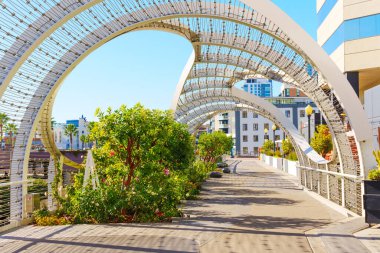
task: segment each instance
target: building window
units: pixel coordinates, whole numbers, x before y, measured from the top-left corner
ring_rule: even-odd
[[[297,88],[296,92],[296,96],[299,97],[300,96],[300,92]]]
[[[285,112],[285,116],[288,118],[290,118],[290,114],[291,114],[290,110],[286,110]]]
[[[243,147],[243,154],[248,154],[248,147]]]
[[[269,131],[270,130],[269,125],[269,123],[264,123],[264,129],[267,129]]]
[[[248,142],[248,136],[247,135],[243,135],[243,142]]]
[[[258,155],[259,152],[259,148],[258,147],[254,147],[254,154],[257,155]]]
[[[253,113],[253,118],[258,118],[258,114],[257,113]]]
[[[253,126],[253,131],[258,131],[258,123],[254,123]]]
[[[247,131],[248,129],[248,124],[243,124],[243,131]]]
[[[258,142],[259,140],[259,139],[258,135],[253,135],[253,142]]]
[[[300,117],[305,117],[305,110],[300,110]]]
[[[243,111],[242,114],[242,118],[247,118],[247,111]]]
[[[275,135],[275,140],[277,140],[275,141],[280,140],[280,135]]]

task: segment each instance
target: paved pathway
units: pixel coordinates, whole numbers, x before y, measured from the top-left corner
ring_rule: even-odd
[[[120,224],[86,225],[43,227],[27,226],[0,236],[0,252],[137,252],[220,252],[312,252],[304,232],[341,219],[344,217],[311,197],[297,186],[283,174],[276,172],[257,160],[243,160],[236,168],[236,174],[225,175],[220,179],[211,179],[205,183],[200,200],[186,202],[185,212],[191,214],[191,219],[177,223],[157,224]]]

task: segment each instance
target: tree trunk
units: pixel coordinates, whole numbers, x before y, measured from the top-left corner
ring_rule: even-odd
[[[70,134],[70,149],[72,152],[73,148],[72,145],[73,147],[72,138],[72,134]]]

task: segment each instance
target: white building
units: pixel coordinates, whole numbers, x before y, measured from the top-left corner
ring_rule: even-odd
[[[238,154],[242,156],[259,156],[259,150],[262,146],[266,138],[272,140],[274,135],[272,128],[273,124],[271,121],[261,116],[249,111],[244,111],[240,112],[237,112],[236,121],[236,149]],[[287,118],[289,118],[304,137],[308,140],[308,119],[305,112],[305,107],[309,104],[313,107],[314,112],[310,120],[311,134],[310,138],[312,138],[314,134],[316,126],[322,123],[321,115],[317,107],[313,104],[309,98],[305,97],[274,97],[272,98],[264,98],[270,102],[271,102],[283,112]],[[280,141],[287,137],[281,129],[275,130],[275,139]],[[266,136],[264,129],[269,130]]]
[[[372,123],[375,142],[378,148],[379,135],[380,99],[379,101],[380,86],[380,0],[317,0],[318,32],[317,30],[318,42],[331,57],[342,71],[347,77],[366,109],[370,122]]]
[[[80,139],[82,135],[86,135],[87,136],[89,134],[88,129],[88,123],[85,117],[84,118],[82,114],[82,117],[77,120],[67,120],[66,123],[56,123],[54,126],[54,139],[56,144],[59,149],[64,150],[70,149],[70,137],[64,134],[64,130],[67,125],[72,124],[76,126],[78,130],[78,134],[75,136],[73,136],[73,148],[74,150],[78,150],[83,149],[88,147],[88,144],[84,143],[81,142]]]
[[[370,89],[365,92],[365,109],[367,113],[369,121],[372,126],[372,130],[374,138],[375,147],[376,149],[380,149],[380,86],[377,86],[377,87]]]

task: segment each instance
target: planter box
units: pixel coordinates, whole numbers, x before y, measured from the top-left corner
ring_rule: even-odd
[[[380,224],[380,181],[378,181],[364,180],[364,195],[363,197],[365,213],[365,219],[366,223],[373,224]]]
[[[286,160],[287,162],[287,173],[289,173],[290,174],[298,177],[297,161],[296,163],[296,161],[292,161]]]
[[[277,158],[273,157],[273,164],[272,166],[277,169],[282,170],[282,163],[283,159],[281,158]]]

